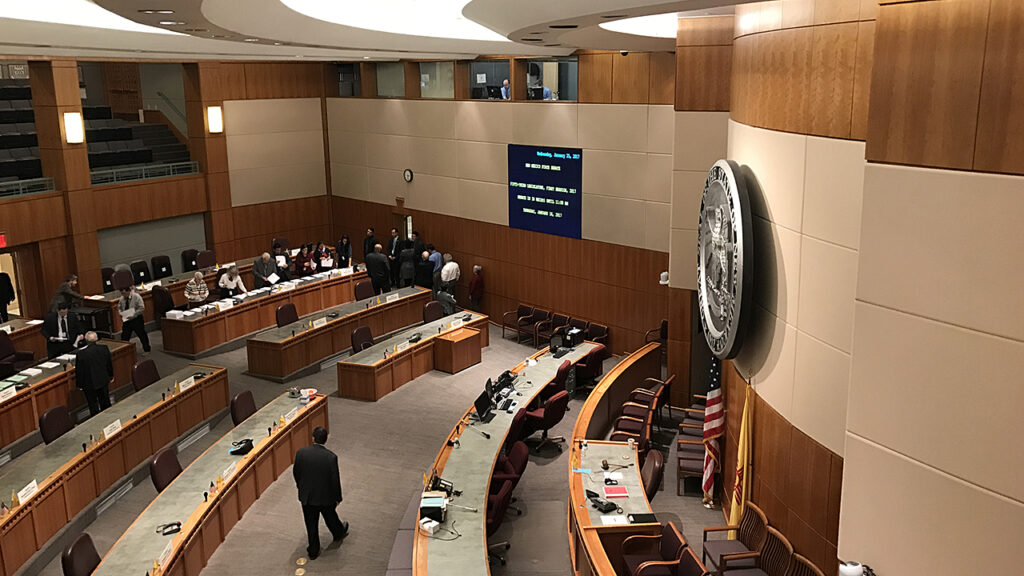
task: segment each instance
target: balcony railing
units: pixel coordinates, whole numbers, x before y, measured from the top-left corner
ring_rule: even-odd
[[[13,181],[0,183],[0,197],[6,197],[49,192],[55,191],[54,179],[47,177],[39,178]]]
[[[162,178],[195,174],[199,174],[199,166],[197,161],[122,167],[91,171],[91,182],[94,186],[141,180]]]

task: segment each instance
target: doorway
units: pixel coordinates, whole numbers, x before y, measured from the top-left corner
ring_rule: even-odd
[[[405,239],[410,239],[413,230],[412,217],[411,215],[393,213],[393,227],[397,229],[401,237]]]
[[[10,278],[11,283],[14,289],[14,294],[15,300],[7,308],[8,314],[12,316],[21,316],[20,292],[18,288],[19,284],[13,257],[10,253],[4,252],[0,254],[0,273],[6,273]]]

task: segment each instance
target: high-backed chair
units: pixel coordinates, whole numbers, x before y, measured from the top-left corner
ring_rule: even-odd
[[[431,301],[424,305],[423,312],[423,322],[426,324],[441,319],[443,315],[442,307],[439,301]]]
[[[648,454],[641,471],[641,478],[643,482],[644,490],[648,501],[652,501],[659,489],[662,481],[664,470],[664,457],[660,451],[656,450],[652,450]]]
[[[589,326],[587,333],[587,339],[593,342],[604,344],[607,348],[608,342],[608,330],[607,326],[597,324],[592,322]]]
[[[550,318],[550,312],[539,308],[534,308],[533,312],[526,326],[522,327],[518,333],[517,342],[521,342],[523,334],[533,338],[535,344],[537,339],[537,329],[539,325]]]
[[[556,445],[560,453],[563,448],[558,444],[565,441],[564,437],[548,437],[548,431],[560,422],[564,417],[568,409],[569,395],[565,390],[554,395],[540,408],[526,413],[526,426],[532,433],[538,430],[542,431],[541,442],[534,448],[538,453],[543,446],[550,444]]]
[[[799,554],[794,554],[788,571],[786,576],[824,576],[822,572],[809,560],[805,557]]]
[[[622,558],[628,573],[632,576],[651,576],[667,574],[677,574],[677,568],[687,546],[686,541],[673,522],[669,522],[662,526],[662,531],[660,535],[633,535],[624,539],[621,546]]]
[[[721,566],[721,557],[728,555],[734,555],[760,551],[764,545],[767,534],[768,521],[763,511],[753,502],[747,501],[745,505],[739,524],[713,527],[707,527],[703,529],[703,546],[702,559],[712,570],[717,572]],[[708,539],[708,534],[736,530],[736,539]],[[749,558],[744,561],[735,560],[729,563],[736,568],[754,568],[754,560]]]
[[[156,280],[171,276],[173,273],[169,256],[165,255],[158,255],[152,257],[150,261],[153,279]]]
[[[158,493],[163,491],[182,471],[181,465],[173,448],[165,448],[156,454],[152,459],[149,467],[151,479]]]
[[[569,323],[569,317],[563,314],[555,313],[548,319],[540,322],[536,325],[535,332],[536,347],[540,348],[542,342],[549,342],[552,336],[565,328]]]
[[[733,555],[725,555],[721,557],[720,571],[724,574],[730,574],[746,576],[786,576],[793,558],[793,548],[787,538],[772,526],[768,526],[764,543],[760,551],[755,551]],[[740,568],[736,566],[736,561],[744,562],[749,560],[754,559],[754,568]]]
[[[363,280],[356,283],[354,287],[354,299],[357,301],[374,297],[375,293],[371,281],[367,280]]]
[[[166,287],[160,286],[153,286],[152,291],[152,297],[154,309],[154,315],[158,321],[164,317],[168,311],[176,309],[171,292]]]
[[[205,269],[214,267],[216,264],[216,257],[214,251],[210,250],[203,250],[198,252],[196,258],[196,262],[199,269]]]
[[[369,327],[365,326],[360,326],[352,331],[351,338],[352,354],[355,354],[373,345],[373,338]]]
[[[230,411],[233,424],[237,426],[257,411],[253,395],[251,390],[246,390],[232,397],[230,404]]]
[[[529,449],[523,441],[516,441],[507,454],[500,454],[494,468],[490,484],[492,493],[496,493],[507,479],[513,482],[513,491],[522,476],[528,463],[529,457]],[[509,504],[509,508],[515,511],[517,515],[522,515],[522,510]],[[515,496],[510,501],[515,502]]]
[[[101,559],[90,536],[86,533],[82,533],[62,552],[61,559],[62,573],[66,576],[90,576],[100,563]]]
[[[539,406],[558,393],[566,390],[566,385],[572,366],[571,361],[565,360],[559,366],[553,379],[545,385],[538,395],[534,405]]]
[[[130,268],[134,277],[139,284],[147,283],[153,280],[148,263],[143,260],[138,261],[135,261],[130,264]]]
[[[135,363],[132,369],[132,383],[135,391],[139,391],[158,381],[160,377],[158,370],[155,363],[152,359],[146,359],[139,362]]]
[[[105,267],[101,269],[102,288],[104,293],[113,291],[114,289],[112,278],[114,274],[114,269],[109,267]]]
[[[519,331],[528,325],[533,313],[533,308],[522,304],[519,304],[516,310],[503,313],[502,328],[502,337],[504,339],[506,327],[518,335]]]
[[[131,287],[136,284],[134,275],[131,270],[122,269],[120,270],[115,270],[111,278],[113,290],[119,290]]]
[[[508,432],[506,436],[505,444],[503,448],[506,453],[510,451],[512,446],[517,442],[525,438],[527,434],[525,428],[526,416],[527,412],[526,408],[521,408],[513,415]]]
[[[211,290],[211,292],[216,293],[216,298],[221,299],[228,298],[229,294],[228,290],[220,287],[220,281],[223,276],[228,273],[229,269],[227,268],[220,268],[216,273]]]
[[[31,367],[34,362],[34,353],[31,351],[23,351],[15,349],[14,345],[8,334],[4,331],[0,331],[0,378],[5,378],[14,374],[26,368]]]
[[[277,326],[282,327],[298,321],[298,316],[295,304],[288,302],[277,307],[275,314]]]
[[[194,271],[199,269],[197,258],[199,251],[195,249],[188,249],[181,252],[182,271]]]
[[[486,533],[488,537],[492,536],[501,526],[511,500],[513,488],[513,482],[505,479],[495,494],[488,496],[486,514]],[[507,560],[497,551],[510,549],[510,544],[506,541],[494,543],[488,542],[488,556],[499,561],[501,565],[505,565]]]
[[[645,334],[645,344],[651,342],[658,342],[664,346],[668,343],[668,319],[662,319],[659,328],[648,330]]]
[[[57,405],[47,410],[40,415],[39,420],[39,426],[42,437],[45,444],[50,444],[64,434],[73,429],[74,425],[67,407],[63,405]]]
[[[591,387],[600,379],[603,373],[603,361],[605,357],[605,349],[604,345],[597,345],[589,351],[585,357],[576,365],[576,389]]]
[[[272,241],[271,246],[277,245],[279,244],[282,248],[282,249],[286,251],[290,249],[290,243],[287,237],[275,237]]]

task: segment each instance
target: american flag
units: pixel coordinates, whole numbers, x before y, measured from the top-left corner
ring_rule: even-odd
[[[720,465],[720,455],[718,439],[723,435],[725,423],[721,384],[721,360],[717,358],[712,358],[709,388],[707,396],[703,434],[703,443],[706,450],[703,471],[703,481],[704,501],[710,503],[713,499],[714,475]]]

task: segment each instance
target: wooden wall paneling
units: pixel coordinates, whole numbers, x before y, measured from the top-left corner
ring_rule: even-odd
[[[650,76],[650,54],[645,52],[631,53],[624,56],[620,53],[613,53],[612,58],[612,103],[624,103],[647,104],[649,100]]]
[[[676,46],[698,46],[731,45],[733,41],[734,23],[734,16],[723,16],[703,17],[678,19],[676,42]]]
[[[977,170],[1018,174],[1024,174],[1024,133],[1019,129],[1024,123],[1024,101],[1019,88],[1024,85],[1024,40],[1020,32],[1024,27],[1024,5],[1013,0],[991,0],[991,13],[989,21],[980,99],[977,133],[973,167]]]
[[[454,76],[454,98],[457,100],[466,100],[470,99],[470,61],[456,61],[454,64],[455,71]]]
[[[990,0],[948,0],[940,2],[923,2],[880,6],[877,22],[875,52],[886,56],[873,61],[869,121],[866,155],[869,161],[969,170],[973,167],[983,64],[990,4]]]
[[[421,96],[420,73],[419,62],[414,62],[404,61],[404,70],[405,92],[404,99],[419,99]]]
[[[511,62],[511,72],[510,84],[512,91],[512,100],[523,101],[527,100],[527,85],[526,81],[527,75],[527,63],[526,59],[513,59]],[[581,64],[578,64],[579,68],[578,84],[582,87],[582,69]]]
[[[858,23],[857,53],[855,59],[855,67],[850,138],[857,140],[866,140],[868,129],[868,116],[872,70],[874,55],[876,21],[871,20]]]
[[[67,234],[67,227],[65,217],[65,200],[60,192],[11,198],[0,201],[0,229],[6,233],[9,246],[13,246],[32,243],[44,239],[61,237]],[[45,222],[45,226],[39,224]]]
[[[700,46],[698,47],[678,47],[676,54],[675,109],[691,111],[728,111],[730,107],[730,89],[732,82],[733,46]]]
[[[371,62],[369,63],[360,63],[360,97],[365,98],[375,98],[377,95],[376,64]]]
[[[203,175],[190,175],[177,177],[143,181],[93,188],[94,203],[104,208],[96,211],[95,229],[101,229],[207,211],[206,182]]]
[[[304,98],[321,97],[324,92],[321,63],[307,63],[257,62],[244,64],[245,88],[245,98],[251,99],[272,98]]]
[[[67,242],[73,238],[53,238],[39,242],[38,248],[41,296],[41,302],[46,308],[49,304],[49,299],[59,286],[70,273],[78,273],[68,255],[73,252]],[[83,260],[98,261],[98,243],[94,233],[81,237],[82,249],[75,248],[75,253],[95,250],[96,254],[83,255]],[[90,287],[90,282],[80,276],[80,290]],[[100,289],[101,283],[97,276],[95,288]]]
[[[104,90],[107,104],[115,116],[137,116],[138,110],[142,108],[141,81],[139,63],[135,62],[102,62],[101,66]]]
[[[809,105],[806,111],[809,124],[807,133],[837,138],[850,138],[853,100],[855,85],[855,65],[857,52],[859,25],[856,21],[812,28],[812,54],[808,89]]]
[[[578,55],[578,102],[583,103],[612,103],[612,86],[613,58],[612,53],[588,53]],[[520,79],[521,83],[525,78],[525,71]],[[525,99],[525,86],[523,92],[523,99]]]
[[[670,105],[674,103],[675,91],[675,54],[671,52],[651,52],[650,56],[649,105]]]

